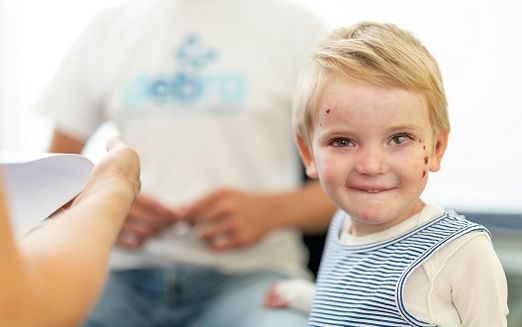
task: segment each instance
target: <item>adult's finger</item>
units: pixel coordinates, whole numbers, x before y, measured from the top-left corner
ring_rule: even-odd
[[[233,191],[226,189],[219,189],[204,196],[187,207],[184,213],[184,219],[194,225],[218,219],[228,214],[233,208]]]
[[[129,214],[129,216],[135,219],[139,219],[147,221],[151,223],[155,223],[160,222],[170,223],[180,219],[177,213],[151,196],[146,194],[139,194]]]
[[[230,237],[233,233],[233,227],[229,221],[225,220],[221,220],[213,223],[205,224],[198,226],[198,230],[200,239],[207,243],[211,243],[216,242],[217,239],[221,238],[221,239]]]
[[[127,230],[121,230],[118,236],[117,240],[117,244],[122,247],[128,250],[135,250],[141,247],[144,242],[144,239],[141,234],[136,233],[132,233]]]

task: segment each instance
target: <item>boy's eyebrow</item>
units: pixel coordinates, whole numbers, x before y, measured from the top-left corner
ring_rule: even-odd
[[[409,131],[418,132],[423,130],[423,127],[419,125],[413,124],[405,124],[407,125],[403,125],[393,126],[387,129],[387,132],[390,133],[401,131]]]
[[[336,135],[340,135],[351,134],[352,130],[351,129],[347,129],[341,124],[337,125],[339,126],[330,126],[326,128],[325,128],[318,134],[319,138],[335,136]]]

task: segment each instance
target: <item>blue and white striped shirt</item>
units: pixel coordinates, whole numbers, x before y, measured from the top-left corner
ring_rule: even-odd
[[[484,227],[471,222],[453,212],[446,212],[439,217],[407,233],[392,239],[377,243],[353,246],[341,243],[339,239],[347,214],[339,210],[331,224],[318,278],[316,295],[308,326],[433,326],[414,317],[405,307],[403,298],[405,282],[412,271],[419,266],[428,258],[447,243],[465,234],[475,231],[485,231]]]

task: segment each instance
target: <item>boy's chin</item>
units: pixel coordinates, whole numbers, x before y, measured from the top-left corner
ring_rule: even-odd
[[[365,234],[379,232],[396,225],[402,222],[410,217],[410,215],[399,215],[395,212],[381,208],[377,209],[364,208],[364,210],[351,210],[348,208],[344,211],[349,214],[352,221],[352,226]]]

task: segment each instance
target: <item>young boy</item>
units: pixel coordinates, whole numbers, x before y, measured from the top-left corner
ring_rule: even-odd
[[[309,326],[506,326],[507,294],[505,276],[485,228],[439,206],[426,204],[420,198],[428,179],[429,173],[438,171],[448,142],[449,125],[446,100],[438,65],[423,45],[409,33],[391,24],[363,23],[337,30],[318,46],[304,70],[294,108],[294,120],[298,145],[308,176],[319,179],[324,190],[340,209],[332,221],[318,278],[316,292],[309,322]]]

